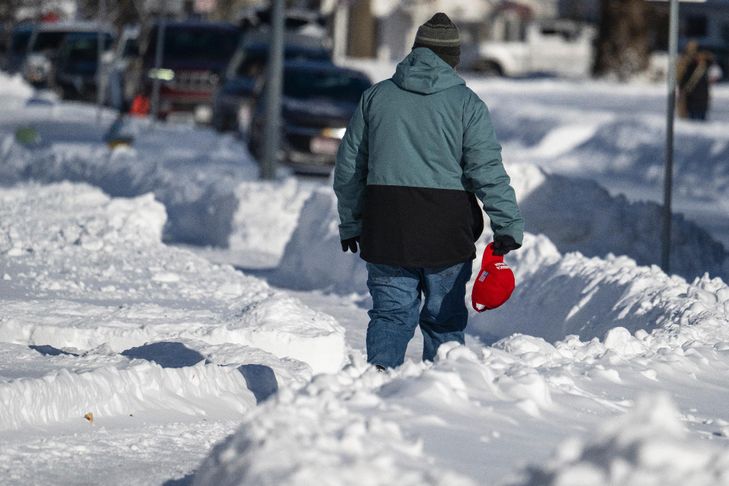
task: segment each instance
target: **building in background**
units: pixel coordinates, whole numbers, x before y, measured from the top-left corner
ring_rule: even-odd
[[[410,50],[418,27],[425,22],[436,12],[445,12],[460,27],[464,48],[473,47],[489,39],[503,40],[517,37],[519,32],[526,32],[526,23],[559,18],[562,11],[564,0],[522,0],[516,1],[490,0],[321,0],[320,9],[333,18],[332,29],[336,56],[368,57],[392,61],[402,59]]]

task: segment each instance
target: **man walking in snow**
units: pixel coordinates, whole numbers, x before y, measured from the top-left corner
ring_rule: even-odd
[[[487,107],[454,71],[460,56],[459,30],[444,13],[438,13],[419,28],[412,51],[398,66],[394,76],[373,86],[364,93],[348,127],[337,155],[334,178],[340,221],[339,230],[343,251],[357,252],[359,246],[368,271],[368,286],[373,300],[366,340],[368,362],[382,368],[395,367],[403,363],[408,343],[419,323],[424,339],[423,360],[433,360],[440,344],[451,340],[463,343],[468,314],[465,302],[465,288],[470,276],[476,241],[483,231],[483,216],[475,197],[480,199],[490,219],[494,235],[494,253],[502,255],[522,246],[523,223],[510,182],[501,160],[501,148],[496,139]]]

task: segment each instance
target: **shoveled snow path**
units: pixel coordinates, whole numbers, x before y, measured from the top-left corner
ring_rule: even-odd
[[[370,374],[361,364],[366,312],[355,299],[315,292],[297,294],[308,306],[334,314],[347,330],[348,341],[357,351],[350,369],[335,377],[317,379],[298,396],[278,398],[247,420],[243,436],[251,438],[263,433],[268,438],[261,449],[246,449],[241,457],[257,463],[269,446],[278,448],[296,464],[298,455],[286,449],[303,443],[334,440],[333,432],[317,431],[316,420],[309,430],[310,436],[293,439],[284,435],[285,425],[320,412],[321,427],[331,428],[336,419],[325,411],[343,407],[347,431],[360,421],[365,430],[376,420],[400,431],[385,441],[404,441],[420,451],[414,457],[432,471],[457,471],[479,484],[507,484],[518,479],[523,466],[544,461],[561,441],[574,436],[590,440],[592,433],[601,423],[629,412],[641,396],[666,392],[678,406],[681,422],[690,432],[690,437],[709,441],[729,451],[729,411],[725,406],[729,397],[729,342],[714,344],[686,343],[682,348],[658,350],[656,354],[630,351],[637,344],[624,329],[612,330],[603,343],[570,339],[553,346],[535,337],[515,336],[488,348],[471,339],[467,348],[455,348],[430,367],[418,364],[418,344],[409,348],[409,364],[385,377]],[[222,484],[266,484],[272,477],[264,470]],[[300,475],[285,478],[305,477],[322,466],[299,464]],[[342,454],[355,454],[356,448],[347,452],[348,442],[341,438]],[[347,474],[332,474],[332,484]],[[387,484],[387,477],[377,481],[365,484]],[[266,420],[263,430],[256,420]],[[201,475],[201,484],[212,476]],[[449,484],[435,480],[426,484]],[[235,438],[226,442],[233,448]],[[239,471],[232,462],[230,471]],[[279,484],[305,484],[283,481]]]

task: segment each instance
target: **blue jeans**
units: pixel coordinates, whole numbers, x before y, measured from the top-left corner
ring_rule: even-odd
[[[412,268],[368,263],[368,286],[373,302],[373,308],[368,312],[370,319],[366,339],[368,362],[385,367],[396,367],[403,363],[408,343],[413,336],[415,329],[419,324],[424,339],[423,360],[433,361],[440,344],[455,340],[463,345],[468,316],[465,300],[466,284],[471,277],[472,262],[469,261],[451,266],[436,268]],[[421,295],[425,297],[421,311]]]

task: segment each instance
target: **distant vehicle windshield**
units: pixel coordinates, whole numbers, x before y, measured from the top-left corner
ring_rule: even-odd
[[[370,87],[370,82],[362,76],[344,71],[323,70],[319,71],[295,69],[286,71],[284,77],[284,95],[289,97],[302,99],[323,97],[340,101],[357,102],[364,91]]]
[[[254,77],[262,73],[267,62],[268,54],[268,48],[260,45],[247,49],[245,56],[236,69],[236,75],[242,77]],[[296,46],[286,46],[284,54],[286,60],[300,60],[327,61],[331,59],[331,54],[325,49],[315,49]]]
[[[96,33],[84,33],[80,34],[70,34],[65,40],[60,57],[66,62],[65,70],[75,72],[95,70],[98,62],[98,38]],[[109,33],[104,36],[104,50],[109,49],[113,41],[112,37]]]
[[[55,50],[59,48],[61,43],[68,32],[62,31],[47,31],[45,32],[38,32],[32,47],[32,52],[38,52],[48,50]]]
[[[12,45],[11,49],[14,54],[20,54],[24,52],[27,48],[32,32],[31,30],[20,30],[13,32],[11,44]]]
[[[201,59],[217,61],[224,61],[230,58],[237,47],[238,39],[238,32],[233,29],[177,26],[167,26],[165,30],[163,56],[168,59]],[[155,29],[150,37],[149,46],[146,53],[148,60],[154,59],[157,29]]]

